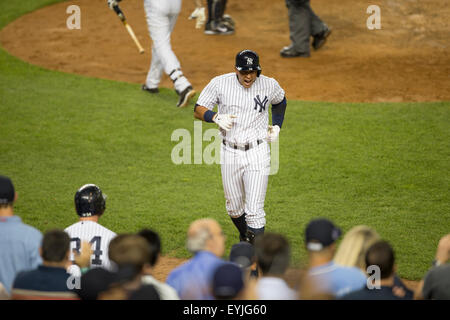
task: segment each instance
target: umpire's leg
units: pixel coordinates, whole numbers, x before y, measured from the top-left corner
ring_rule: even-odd
[[[310,51],[311,22],[311,10],[309,6],[309,0],[299,0],[301,1],[286,0],[286,4],[288,8],[289,21],[290,37],[292,43],[296,52],[309,53]]]
[[[308,0],[308,6],[307,4],[310,13],[311,21],[311,35],[314,36],[319,34],[324,31],[328,29],[327,25],[318,17],[312,9]]]

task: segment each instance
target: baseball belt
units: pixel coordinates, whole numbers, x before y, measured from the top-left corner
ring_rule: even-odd
[[[252,148],[257,146],[263,142],[263,140],[258,139],[256,142],[243,144],[237,144],[229,142],[224,139],[223,142],[224,145],[234,149],[238,149],[244,151],[246,151]]]

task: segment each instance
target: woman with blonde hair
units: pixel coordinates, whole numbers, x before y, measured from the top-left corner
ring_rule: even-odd
[[[357,267],[361,269],[366,274],[367,265],[366,267],[365,257],[368,250],[373,244],[381,240],[381,238],[375,230],[365,225],[358,225],[348,231],[339,245],[334,257],[334,262],[342,266]],[[395,274],[394,281],[394,287],[397,292],[393,293],[401,297],[407,297],[412,299],[413,295],[413,291],[405,285],[399,277]]]
[[[365,257],[368,248],[377,241],[381,239],[377,232],[373,229],[364,225],[358,225],[349,230],[345,235],[336,252],[334,258],[334,263],[344,266],[359,267],[364,273],[366,272]]]

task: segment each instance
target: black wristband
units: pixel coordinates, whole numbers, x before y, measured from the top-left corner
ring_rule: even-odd
[[[216,113],[210,110],[207,110],[204,114],[204,116],[203,114],[204,121],[213,123],[213,118]]]

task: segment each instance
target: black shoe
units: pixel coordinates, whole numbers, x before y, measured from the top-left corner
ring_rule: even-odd
[[[145,91],[146,91],[152,94],[159,93],[159,89],[157,88],[148,88],[144,83],[142,86],[142,90]]]
[[[293,45],[289,45],[291,46],[284,47],[280,52],[280,54],[281,56],[286,58],[291,57],[310,57],[310,53],[308,52],[299,52],[294,49]]]
[[[235,29],[235,22],[233,18],[229,15],[228,14],[224,14],[221,20],[221,23],[228,27],[232,30],[234,31]]]
[[[317,35],[313,37],[313,40],[312,45],[315,51],[319,49],[326,43],[327,37],[331,34],[332,30],[328,28],[326,28],[326,29]]]
[[[217,23],[212,22],[210,23],[205,25],[205,28],[204,33],[208,35],[230,35],[234,33],[234,28],[227,24],[225,24],[221,22]]]
[[[181,108],[187,106],[188,103],[190,98],[192,98],[195,94],[196,93],[193,89],[192,86],[188,86],[185,90],[180,93],[179,94],[179,100],[176,106]]]
[[[244,236],[240,234],[240,241],[244,241],[249,243],[252,244],[254,243],[255,236],[256,236],[252,231],[248,230],[247,230]]]

